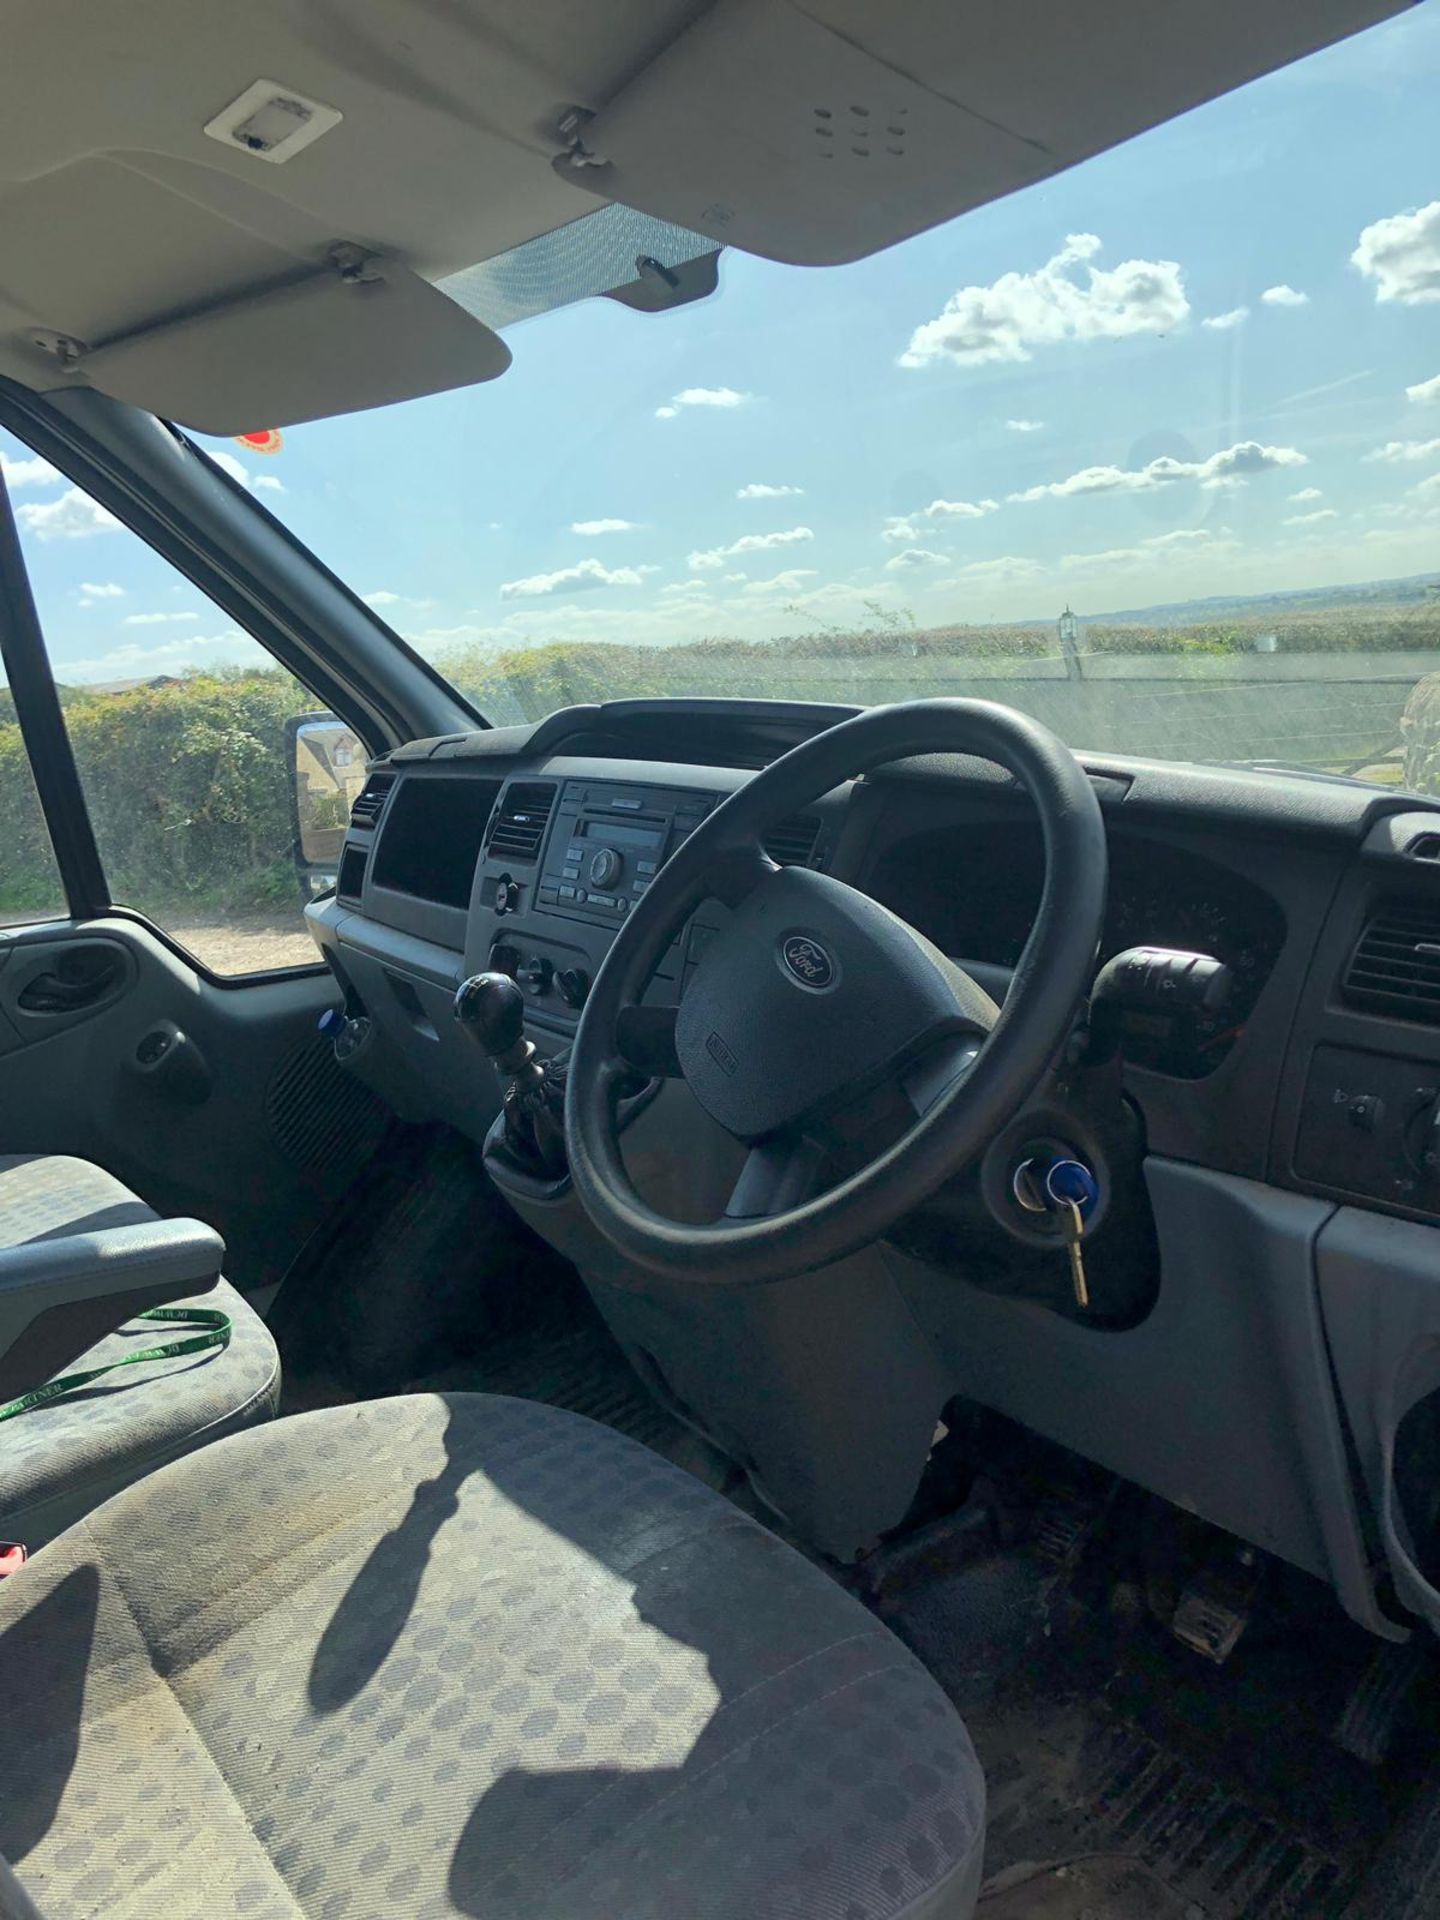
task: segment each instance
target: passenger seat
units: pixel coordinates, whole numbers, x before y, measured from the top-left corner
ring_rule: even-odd
[[[215,1439],[274,1417],[280,1394],[280,1362],[265,1322],[223,1278],[210,1291],[166,1305],[218,1309],[229,1316],[233,1330],[228,1347],[121,1368],[68,1397],[31,1408],[0,1424],[0,1540],[21,1542],[32,1551],[118,1492],[155,1469]],[[64,1156],[0,1156],[0,1249],[142,1225],[160,1217],[107,1172],[83,1160]],[[63,1373],[81,1372],[186,1333],[186,1327],[132,1321],[65,1365]]]

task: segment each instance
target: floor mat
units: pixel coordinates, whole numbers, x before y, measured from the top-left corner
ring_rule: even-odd
[[[992,1531],[960,1528],[956,1564],[937,1563],[880,1592],[879,1610],[946,1687],[968,1723],[990,1787],[983,1914],[1122,1920],[1149,1914],[1204,1920],[1336,1920],[1362,1910],[1352,1906],[1426,1761],[1422,1717],[1400,1726],[1383,1763],[1366,1764],[1333,1737],[1379,1643],[1348,1622],[1318,1585],[1279,1568],[1228,1662],[1219,1667],[1176,1641],[1155,1613],[1138,1551],[1127,1561],[1145,1499],[1136,1489],[1133,1504],[1110,1513],[1098,1535],[1062,1566],[1037,1548],[1035,1528]],[[1421,1907],[1371,1903],[1364,1914],[1420,1914]]]
[[[1103,1914],[1105,1920],[1198,1920],[1197,1908],[1176,1895],[1146,1867],[1131,1856],[1102,1854],[1036,1867],[1023,1867],[992,1882],[982,1893],[977,1910],[984,1920],[1095,1920]]]
[[[289,1272],[269,1318],[282,1352],[285,1385],[282,1411],[289,1414],[343,1401],[411,1391],[491,1392],[541,1401],[610,1424],[719,1487],[729,1488],[734,1470],[662,1407],[642,1385],[572,1267],[532,1233],[498,1197],[472,1146],[444,1128],[399,1131],[378,1169],[368,1175]]]
[[[470,1358],[412,1381],[413,1390],[488,1392],[541,1401],[601,1421],[666,1454],[679,1445],[685,1430],[648,1394],[579,1282],[550,1302],[547,1313],[496,1339]]]

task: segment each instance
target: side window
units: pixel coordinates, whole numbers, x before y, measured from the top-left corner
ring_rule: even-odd
[[[0,928],[65,917],[67,903],[17,721],[13,699],[0,672]]]
[[[318,957],[301,912],[314,881],[297,867],[292,770],[295,717],[316,714],[313,696],[202,593],[88,495],[12,439],[0,434],[12,506],[92,825],[113,901],[143,913],[213,973],[234,976],[315,963]],[[44,891],[43,832],[16,857],[8,830],[0,854],[0,900]],[[19,776],[0,758],[0,805],[10,808]],[[23,860],[23,870],[5,879],[11,859]],[[235,461],[249,484],[260,477]],[[0,724],[0,753],[9,736]]]

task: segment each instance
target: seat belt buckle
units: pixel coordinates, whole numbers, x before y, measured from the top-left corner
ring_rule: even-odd
[[[28,1551],[24,1544],[12,1542],[0,1542],[0,1580],[18,1571],[28,1558]]]

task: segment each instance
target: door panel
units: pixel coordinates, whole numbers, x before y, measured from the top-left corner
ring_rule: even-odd
[[[0,1152],[76,1153],[110,1170],[162,1213],[193,1215],[213,1225],[228,1242],[227,1274],[247,1289],[278,1279],[298,1247],[373,1152],[385,1129],[385,1111],[338,1065],[315,1023],[338,996],[328,971],[256,980],[228,988],[200,974],[140,922],[118,916],[0,931]]]

